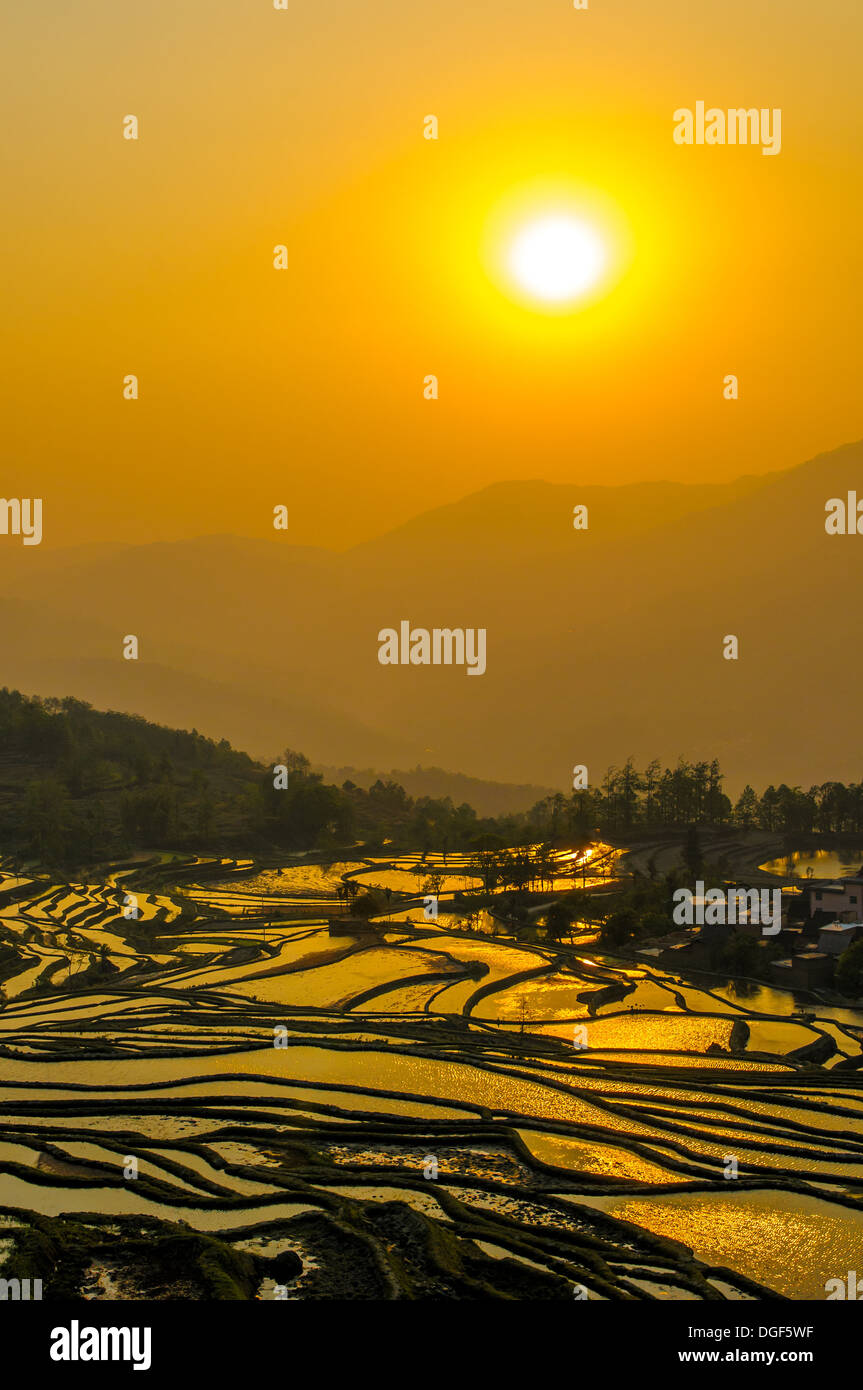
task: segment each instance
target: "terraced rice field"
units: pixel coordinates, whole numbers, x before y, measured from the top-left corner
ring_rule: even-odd
[[[809,1004],[803,1019],[792,996],[765,988],[740,996],[725,982],[701,986],[583,949],[527,945],[493,934],[488,913],[468,929],[455,911],[425,923],[415,901],[395,905],[375,936],[328,930],[345,874],[386,887],[418,879],[409,860],[269,868],[215,861],[118,871],[99,884],[57,884],[0,877],[0,1225],[8,1275],[25,1248],[43,1276],[46,1298],[74,1292],[90,1297],[356,1297],[737,1299],[822,1297],[826,1279],[858,1267],[863,1209],[863,1013]],[[817,1066],[794,1054],[823,1036],[833,1041],[833,1054]],[[139,915],[123,916],[131,893]]]

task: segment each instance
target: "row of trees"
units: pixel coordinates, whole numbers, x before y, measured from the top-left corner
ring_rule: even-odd
[[[641,827],[717,826],[730,825],[792,834],[825,833],[863,834],[863,782],[849,785],[834,781],[803,788],[771,785],[760,795],[748,784],[735,803],[723,790],[724,775],[717,760],[691,763],[681,758],[674,768],[664,767],[655,759],[641,772],[630,758],[622,767],[610,766],[597,786],[565,796],[560,794],[545,799],[533,808],[528,818],[546,837],[599,831],[626,832]]]
[[[748,785],[734,804],[723,789],[724,777],[717,760],[663,766],[655,759],[640,771],[631,758],[621,767],[609,767],[596,786],[542,799],[529,811],[483,819],[466,802],[456,806],[449,797],[411,797],[397,781],[380,779],[366,790],[347,780],[339,787],[325,783],[302,754],[287,751],[279,757],[288,769],[288,786],[275,787],[272,766],[264,768],[223,740],[218,743],[197,733],[167,729],[131,715],[98,712],[78,699],[39,700],[3,688],[0,699],[0,845],[58,864],[93,861],[130,847],[253,849],[270,845],[293,849],[340,847],[359,841],[370,847],[442,852],[469,852],[478,857],[481,878],[518,889],[536,880],[537,860],[522,853],[526,845],[582,845],[598,833],[626,833],[641,828],[735,825],[793,834],[820,832],[863,835],[863,784],[828,783],[805,790],[783,784],[758,794]]]
[[[734,809],[734,822],[744,828],[754,827],[789,834],[830,833],[863,834],[863,783],[845,785],[839,782],[826,782],[803,791],[799,786],[790,787],[783,783],[779,787],[769,786],[760,797],[749,785],[745,788]]]
[[[224,740],[217,742],[198,733],[165,728],[133,715],[96,711],[85,702],[73,698],[41,699],[3,688],[0,694],[0,844],[4,849],[58,866],[92,862],[135,845],[159,846],[186,845],[206,839],[217,826],[223,834],[242,832],[244,819],[238,808],[260,776],[259,765]]]

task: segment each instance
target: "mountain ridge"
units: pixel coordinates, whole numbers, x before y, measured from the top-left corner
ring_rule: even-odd
[[[855,442],[787,469],[721,484],[637,483],[618,488],[583,489],[539,481],[493,484],[344,552],[232,535],[143,544],[74,563],[41,564],[39,551],[4,548],[2,574],[3,680],[39,694],[74,694],[100,705],[121,696],[134,712],[195,726],[269,758],[283,724],[299,724],[306,754],[317,764],[407,768],[431,763],[486,781],[565,787],[577,762],[596,768],[627,757],[719,756],[735,781],[858,775],[841,728],[854,727],[854,691],[863,676],[863,645],[847,640],[848,614],[837,623],[837,593],[851,614],[860,609],[863,549],[824,532],[824,503],[863,482],[863,444]],[[377,632],[406,620],[419,627],[486,627],[489,670],[479,681],[454,668],[380,667]],[[130,632],[140,637],[142,679],[122,658],[121,639]],[[816,632],[836,658],[804,659],[802,641]],[[588,531],[572,530],[572,504],[582,498],[590,505]],[[740,638],[740,662],[724,661],[721,644],[728,633]],[[531,513],[527,494],[542,504]]]

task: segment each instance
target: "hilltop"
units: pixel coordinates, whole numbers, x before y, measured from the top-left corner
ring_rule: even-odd
[[[98,710],[75,698],[32,698],[4,688],[0,693],[0,848],[15,861],[30,857],[53,866],[91,864],[140,848],[266,853],[280,850],[336,849],[359,840],[368,847],[396,842],[422,845],[446,835],[453,844],[497,826],[479,819],[470,805],[454,806],[449,797],[410,796],[395,781],[378,779],[365,788],[345,779],[341,787],[326,783],[302,754],[288,749],[277,755],[278,765],[287,768],[287,788],[274,787],[274,764],[260,763],[222,739],[217,742],[197,732],[167,728],[134,715]]]

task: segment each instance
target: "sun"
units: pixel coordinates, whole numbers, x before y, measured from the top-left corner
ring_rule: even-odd
[[[607,255],[601,237],[590,224],[570,214],[552,214],[530,220],[517,231],[510,244],[507,257],[507,268],[517,287],[524,293],[545,304],[559,308],[575,303],[598,284],[606,267]]]
[[[625,301],[618,292],[636,265],[636,242],[631,211],[625,211],[618,198],[605,190],[562,175],[541,175],[503,189],[489,189],[495,195],[476,207],[476,215],[464,227],[463,249],[468,251],[465,271],[481,270],[477,285],[491,314],[517,332],[536,333],[548,343],[559,341],[561,332],[578,334],[616,320]]]

